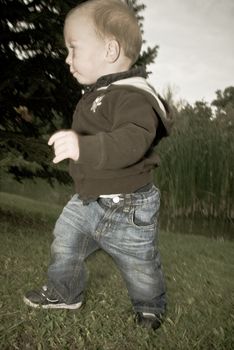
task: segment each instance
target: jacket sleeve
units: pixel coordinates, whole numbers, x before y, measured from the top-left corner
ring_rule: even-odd
[[[79,135],[80,156],[77,162],[79,164],[86,164],[97,169],[122,169],[132,165],[140,161],[149,149],[155,137],[158,121],[156,114],[151,105],[148,101],[145,96],[138,92],[126,92],[126,90],[118,94],[117,100],[110,105],[108,110],[113,120],[113,126],[111,132],[100,132],[94,135]]]

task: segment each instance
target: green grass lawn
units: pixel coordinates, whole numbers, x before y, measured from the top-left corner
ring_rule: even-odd
[[[161,232],[160,246],[168,290],[168,310],[165,322],[161,328],[155,332],[139,327],[133,323],[132,308],[124,285],[120,275],[110,257],[103,252],[95,253],[87,262],[90,273],[89,285],[86,294],[86,304],[78,311],[44,310],[29,309],[22,301],[24,291],[44,284],[49,257],[49,251],[53,226],[61,208],[18,196],[0,193],[0,212],[1,216],[0,229],[1,240],[0,249],[0,349],[39,350],[141,350],[162,349],[166,350],[217,349],[229,350],[234,349],[234,242],[207,238],[202,236],[175,234]]]

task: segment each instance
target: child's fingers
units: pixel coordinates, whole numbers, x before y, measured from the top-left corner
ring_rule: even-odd
[[[54,148],[55,158],[53,159],[53,163],[58,163],[65,159],[69,158],[75,160],[75,161],[79,158],[79,154],[78,137],[73,131],[67,130],[62,130],[64,131],[59,131],[52,135],[48,141],[48,145],[52,146],[52,144]]]
[[[54,162],[55,164],[61,162],[61,161],[69,158],[69,155],[66,149],[59,149],[61,150],[57,151],[53,160],[53,164]]]
[[[50,138],[48,141],[48,145],[50,146],[54,144],[53,143],[61,138],[63,138],[67,133],[67,131],[59,131],[55,133],[54,133]]]
[[[56,157],[59,154],[66,152],[67,152],[67,144],[63,142],[60,143],[60,141],[56,141],[54,145],[54,150]]]
[[[60,162],[65,159],[67,158],[61,155],[59,156],[58,156],[53,159],[53,163],[56,164]]]

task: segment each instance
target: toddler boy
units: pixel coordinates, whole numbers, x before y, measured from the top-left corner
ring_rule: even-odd
[[[158,218],[160,202],[160,192],[153,184],[153,170],[158,164],[158,158],[154,151],[154,147],[162,137],[167,136],[171,127],[171,118],[167,106],[146,81],[146,74],[143,68],[131,68],[138,58],[141,48],[142,41],[140,29],[133,10],[120,0],[91,0],[82,3],[70,11],[65,19],[64,35],[68,53],[66,61],[74,78],[85,87],[84,93],[75,110],[71,130],[61,130],[52,135],[47,144],[54,146],[55,154],[54,163],[70,158],[69,170],[75,184],[76,193],[66,205],[56,223],[54,231],[54,239],[51,249],[52,258],[48,270],[48,279],[45,287],[25,293],[24,302],[32,307],[77,309],[83,304],[86,282],[85,259],[95,251],[101,248],[112,257],[120,270],[127,287],[137,320],[140,324],[157,329],[160,325],[166,310],[165,287],[157,243],[158,233]]]

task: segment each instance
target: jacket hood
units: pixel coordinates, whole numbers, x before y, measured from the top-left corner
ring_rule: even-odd
[[[157,133],[157,141],[163,137],[167,136],[170,134],[173,123],[173,113],[171,108],[169,105],[155,90],[147,81],[144,77],[131,77],[115,81],[107,86],[98,88],[98,90],[110,89],[117,88],[125,88],[129,90],[141,92],[147,98],[149,102],[152,106],[160,122],[159,129]]]

